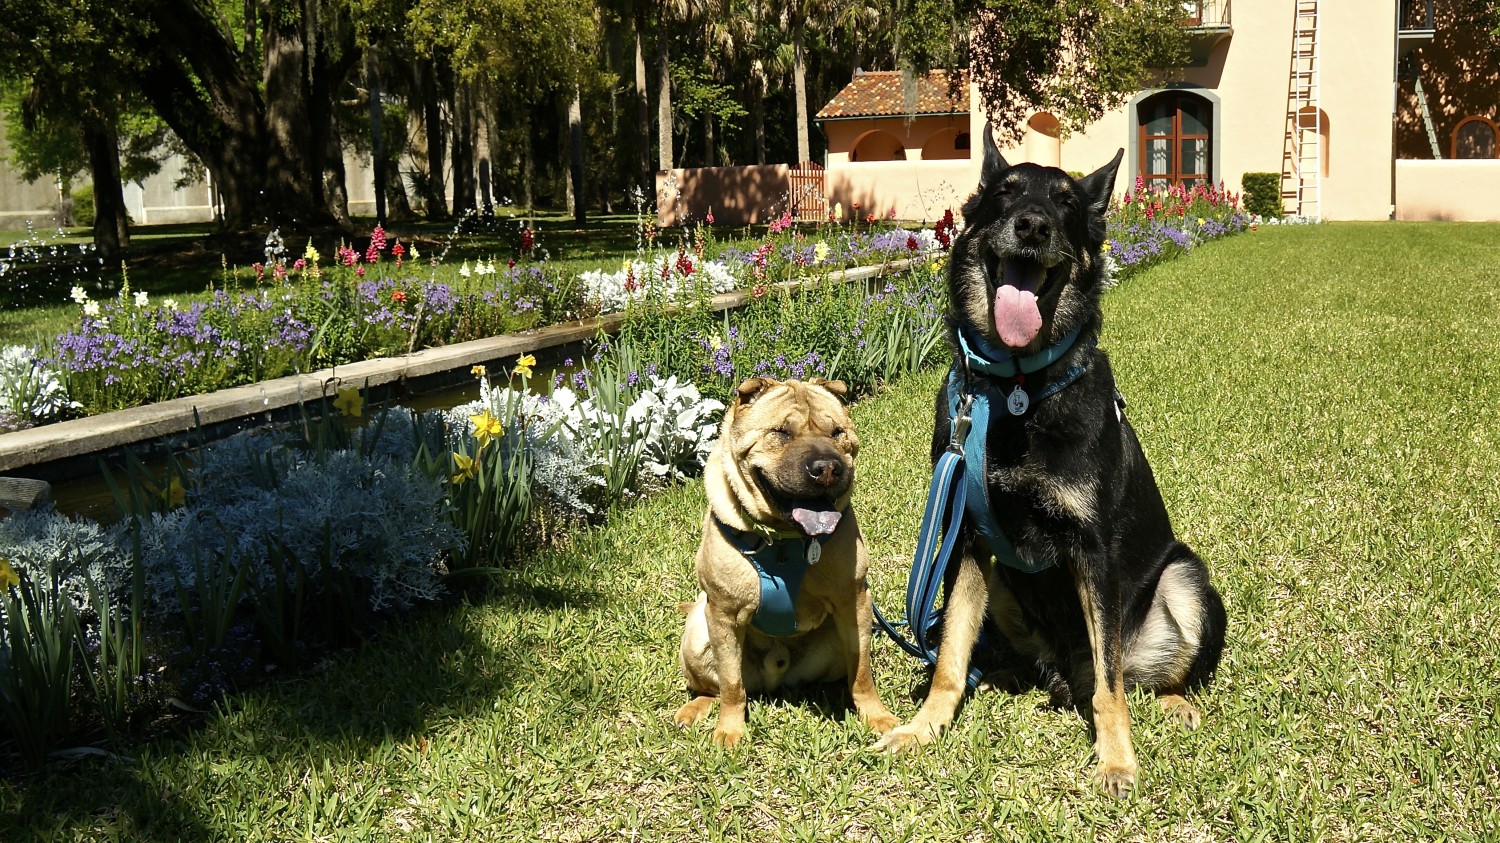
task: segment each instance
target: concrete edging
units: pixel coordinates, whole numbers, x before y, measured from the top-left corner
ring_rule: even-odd
[[[0,435],[0,472],[91,454],[192,430],[197,424],[210,425],[251,417],[331,395],[339,386],[376,386],[474,366],[586,339],[602,331],[614,332],[623,320],[624,313],[612,313],[595,318],[418,351],[399,357],[377,358],[312,372],[36,427]],[[909,259],[830,273],[827,279],[842,282],[858,281],[909,268],[913,262]],[[714,295],[709,305],[716,311],[737,308],[753,296],[748,289]],[[815,278],[772,285],[779,289],[791,289],[814,282]]]

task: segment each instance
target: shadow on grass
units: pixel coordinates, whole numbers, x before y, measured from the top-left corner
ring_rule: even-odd
[[[555,667],[528,654],[545,639],[546,623],[496,628],[496,616],[546,617],[560,610],[593,607],[599,595],[571,585],[531,585],[518,580],[481,596],[464,596],[408,614],[382,627],[355,648],[331,654],[326,660],[281,682],[230,695],[205,714],[156,726],[157,736],[120,749],[121,757],[106,759],[91,755],[53,765],[38,775],[0,779],[0,840],[216,840],[263,805],[267,788],[286,787],[288,770],[328,771],[381,766],[426,753],[429,738],[461,722],[477,720],[504,704],[517,684],[547,677]]]

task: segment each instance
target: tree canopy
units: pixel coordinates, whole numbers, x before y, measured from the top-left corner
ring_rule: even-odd
[[[582,205],[609,208],[650,178],[649,150],[658,149],[657,165],[695,166],[817,159],[822,140],[810,127],[810,116],[860,69],[967,70],[1001,133],[1018,135],[1029,112],[1045,108],[1073,128],[1090,122],[1144,84],[1153,69],[1178,65],[1186,55],[1174,0],[605,0],[0,0],[9,27],[0,31],[0,79],[27,133],[28,173],[89,169],[96,183],[141,172],[118,158],[121,149],[166,132],[208,172],[230,229],[348,225],[345,149],[371,150],[391,215],[419,211],[438,218],[510,196],[525,204],[556,204],[570,189]]]

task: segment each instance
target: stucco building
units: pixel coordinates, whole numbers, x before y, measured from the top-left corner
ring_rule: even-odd
[[[1461,25],[1455,0],[1204,0],[1183,5],[1194,62],[1169,81],[1144,89],[1093,124],[1065,137],[1055,116],[1041,111],[1028,117],[1021,142],[1002,150],[1007,158],[1089,173],[1125,148],[1117,190],[1132,186],[1137,176],[1154,185],[1211,181],[1238,190],[1245,172],[1280,172],[1286,210],[1329,219],[1500,219],[1500,52],[1481,30]],[[894,72],[859,75],[816,116],[828,139],[827,199],[909,219],[935,219],[945,207],[955,207],[977,182],[984,117],[971,85],[967,102],[956,102],[942,73],[918,81],[915,99]]]

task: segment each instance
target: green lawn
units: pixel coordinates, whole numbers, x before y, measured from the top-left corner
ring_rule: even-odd
[[[675,662],[681,620],[673,607],[695,593],[690,565],[704,496],[696,483],[633,506],[560,549],[528,559],[486,599],[422,613],[300,680],[229,699],[195,732],[138,748],[135,765],[86,757],[36,778],[0,782],[0,839],[68,840],[995,840],[1494,840],[1500,825],[1500,577],[1500,367],[1494,338],[1500,333],[1500,226],[1378,223],[1263,230],[1228,239],[1137,277],[1108,295],[1104,341],[1180,535],[1206,558],[1230,609],[1229,640],[1218,679],[1200,699],[1204,728],[1185,734],[1141,695],[1132,700],[1142,782],[1135,797],[1117,804],[1091,788],[1091,737],[1077,714],[1045,710],[1045,694],[982,693],[962,708],[953,730],[919,756],[881,757],[838,691],[751,703],[749,742],[733,752],[712,748],[707,728],[679,733],[669,719],[685,696]],[[932,372],[855,408],[862,441],[860,507],[881,605],[897,609],[925,488]],[[903,719],[916,712],[923,674],[889,642],[877,641],[874,668],[884,698]]]

